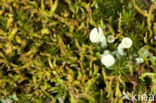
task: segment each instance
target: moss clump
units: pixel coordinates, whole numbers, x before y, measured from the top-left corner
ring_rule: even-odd
[[[18,103],[28,103],[32,102],[40,103],[44,102],[61,103],[84,103],[88,102],[93,103],[103,103],[107,102],[120,103],[125,102],[122,98],[122,91],[129,93],[137,91],[156,94],[155,86],[156,88],[156,48],[156,12],[156,1],[134,0],[130,1],[120,0],[47,0],[0,0],[0,97],[1,101],[6,100],[10,96],[15,96]],[[131,38],[133,42],[132,47],[126,51],[127,56],[117,61],[113,67],[108,69],[101,64],[100,55],[103,51],[98,44],[92,44],[89,39],[89,32],[95,27],[101,27],[106,36],[111,35],[115,36],[115,42],[107,46],[111,50],[116,50],[117,44],[121,42],[122,38],[127,37]],[[135,58],[140,57],[144,58],[144,63],[136,64]]]

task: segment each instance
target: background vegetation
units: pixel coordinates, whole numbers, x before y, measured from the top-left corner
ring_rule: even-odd
[[[80,0],[6,0],[0,0],[0,94],[1,102],[4,100],[12,100],[13,102],[24,103],[46,103],[110,103],[126,103],[122,99],[122,92],[124,91],[130,95],[131,91],[150,94],[149,93],[156,94],[156,14],[156,2],[153,0]],[[109,46],[109,50],[115,50],[117,45],[116,44],[120,42],[123,37],[130,37],[133,41],[133,46],[127,51],[128,55],[121,60],[117,60],[117,63],[110,69],[105,68],[101,63],[100,59],[100,55],[103,51],[97,45],[93,44],[89,41],[89,32],[95,27],[101,27],[103,30],[105,35],[114,35],[116,39],[115,43]],[[140,55],[143,57],[145,62],[139,65],[136,64],[135,58]],[[148,56],[145,56],[145,50]]]

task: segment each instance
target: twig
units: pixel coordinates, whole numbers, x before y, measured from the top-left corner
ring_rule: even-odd
[[[134,6],[137,10],[137,11],[143,15],[143,16],[148,17],[148,14],[144,11],[138,6],[137,5],[135,1],[136,0],[132,0]]]

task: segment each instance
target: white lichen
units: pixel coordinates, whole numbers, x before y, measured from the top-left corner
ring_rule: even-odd
[[[140,57],[139,57],[135,59],[136,63],[139,64],[143,63],[144,61],[144,59]]]
[[[89,37],[91,42],[96,43],[101,43],[102,48],[103,47],[107,47],[106,37],[105,37],[101,28],[99,27],[97,28],[93,28],[95,29],[91,30],[90,35]]]
[[[117,48],[118,54],[122,56],[126,55],[126,51],[125,53],[124,49],[127,49],[131,47],[132,45],[132,40],[130,38],[126,37],[124,38],[123,38],[121,42],[118,46]]]
[[[101,58],[101,61],[104,66],[109,67],[113,66],[115,62],[115,58],[110,54],[108,53],[104,53]]]
[[[120,43],[119,46],[117,48],[118,54],[122,56],[126,55],[126,51],[125,53],[124,49]]]
[[[106,38],[104,35],[101,40],[101,46],[102,48],[106,48],[107,47],[107,43]]]
[[[126,37],[122,39],[121,44],[122,48],[130,48],[132,45],[132,40],[130,38]]]
[[[109,43],[113,43],[115,41],[115,37],[113,35],[109,35],[108,37],[107,35],[107,42]]]

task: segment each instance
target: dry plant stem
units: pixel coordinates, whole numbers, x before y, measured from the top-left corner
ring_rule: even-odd
[[[136,85],[133,84],[133,93],[135,94]],[[133,98],[133,103],[135,103],[135,100]]]
[[[116,36],[116,38],[123,37],[122,33],[123,35],[123,29],[122,31],[121,24],[122,14],[120,12],[120,16],[118,24],[118,32],[119,32]]]
[[[138,7],[135,1],[136,0],[132,0],[134,6],[140,14],[141,14],[146,17],[147,17],[148,31],[149,29],[150,35],[149,33],[149,38],[151,38],[153,33],[152,32],[151,28],[152,24],[151,22],[152,20],[152,13],[154,9],[155,4],[154,3],[151,5],[148,13],[144,12],[140,7],[139,9],[139,5]]]
[[[123,37],[122,33],[123,35],[123,29],[122,31],[121,24],[122,14],[120,12],[120,16],[118,24],[118,32],[119,32],[116,36],[116,34],[111,25],[107,24],[107,26],[112,34],[113,35],[115,36],[115,34],[117,39],[119,37]]]
[[[4,10],[0,10],[0,17],[4,12]]]
[[[115,36],[115,32],[112,27],[111,25],[107,24],[107,26],[112,34],[113,35]]]
[[[144,43],[147,44],[148,40],[147,42],[147,33],[146,31],[144,39]]]
[[[58,0],[55,0],[54,5],[53,2],[52,0],[48,0],[50,1],[50,11],[49,12],[45,11],[45,7],[44,0],[41,0],[41,10],[44,14],[45,13],[46,16],[52,17],[58,5]]]
[[[70,5],[71,5],[71,1],[69,0],[65,0],[66,3]]]
[[[105,70],[103,69],[102,73],[103,75],[104,81],[106,85],[108,93],[108,95],[106,96],[110,97],[114,94],[112,92],[111,93],[112,89],[111,87],[114,79],[114,76],[108,76],[105,74]]]
[[[143,15],[143,16],[148,17],[148,14],[144,11],[138,6],[137,5],[135,1],[136,0],[132,0],[134,6],[137,10],[137,11]]]
[[[122,30],[121,25],[122,14],[120,12],[120,16],[118,26],[118,31],[120,34],[121,37],[123,32]]]
[[[52,0],[50,0],[51,9],[50,14],[50,16],[54,16],[53,15],[58,5],[58,0],[55,0],[55,3],[53,5]]]
[[[129,80],[133,85],[133,93],[135,94],[136,87],[138,84],[138,78],[132,77],[134,76],[128,76],[130,77],[126,77],[128,81]],[[135,103],[135,100],[133,98],[133,103]]]
[[[151,20],[152,22],[152,13],[154,9],[154,5],[155,6],[153,3],[150,7],[150,9],[148,13],[147,23],[148,25],[148,29],[150,32],[150,38],[152,37],[152,33],[153,34],[151,29],[152,25]]]
[[[45,0],[41,0],[41,10],[44,11],[45,10],[44,1]]]

